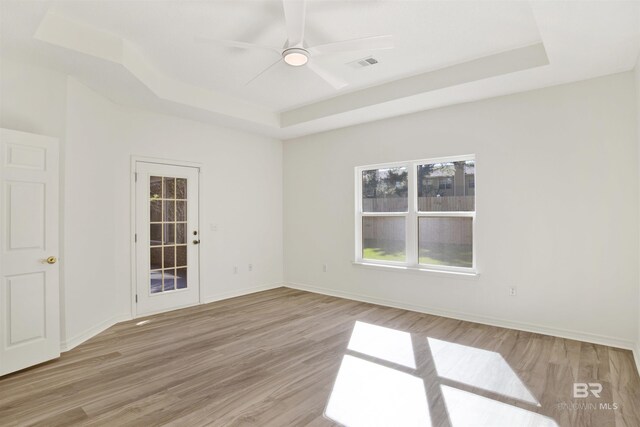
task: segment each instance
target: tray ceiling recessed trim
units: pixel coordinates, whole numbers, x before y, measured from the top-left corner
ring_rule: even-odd
[[[166,76],[144,57],[136,46],[128,40],[67,18],[47,11],[33,38],[41,41],[122,65],[127,70],[159,98],[195,108],[264,126],[281,129],[326,117],[414,96],[440,88],[447,87],[534,67],[548,64],[543,44],[539,43],[481,58],[438,70],[428,72],[338,96],[316,103],[279,113],[266,110],[230,96],[218,93],[212,90],[191,85]]]
[[[141,82],[160,98],[204,110],[246,120],[257,124],[275,127],[279,126],[279,118],[277,114],[229,96],[224,95],[207,89],[198,87],[167,77],[151,63],[145,60],[139,49],[130,42],[122,38],[74,21],[57,14],[47,13],[35,34],[33,38],[52,44],[122,65]]]

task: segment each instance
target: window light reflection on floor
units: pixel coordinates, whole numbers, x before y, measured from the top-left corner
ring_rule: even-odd
[[[431,426],[428,404],[423,380],[419,377],[355,357],[348,355],[344,355],[337,378],[326,409],[325,415],[333,420],[350,427],[401,426],[416,426],[427,427]]]
[[[540,406],[537,400],[509,365],[499,353],[464,345],[453,343],[432,338],[427,338],[428,342],[437,371],[438,376],[471,386],[496,393],[509,398],[515,399],[535,405]]]
[[[410,333],[363,322],[356,321],[347,349],[411,368],[415,369],[416,367],[411,335]]]
[[[544,415],[465,391],[441,384],[441,390],[451,426],[458,427],[472,426],[479,427],[487,426],[496,427],[558,427],[557,423],[552,419]]]
[[[348,427],[401,425],[406,426],[431,426],[428,398],[436,399],[430,404],[439,406],[452,427],[477,426],[530,426],[557,427],[557,423],[551,418],[535,412],[541,405],[503,357],[497,352],[426,337],[413,336],[407,332],[358,321],[354,325],[347,350],[342,360],[324,415],[328,418]],[[531,410],[500,401],[501,397],[511,400],[515,399],[531,406]],[[481,389],[496,395],[486,397],[457,387]],[[417,352],[422,352],[420,360],[427,364],[418,370],[413,346]],[[428,397],[425,386],[430,390],[434,387],[441,392]]]

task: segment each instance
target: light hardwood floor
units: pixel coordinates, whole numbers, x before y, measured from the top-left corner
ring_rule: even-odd
[[[516,427],[523,425],[595,426],[640,426],[640,382],[630,351],[598,345],[472,323],[282,288],[117,324],[54,361],[0,378],[0,425],[132,425],[293,426],[358,425],[483,425]],[[601,398],[573,399],[573,382],[602,383]]]

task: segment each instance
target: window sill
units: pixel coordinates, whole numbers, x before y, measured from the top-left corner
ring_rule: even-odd
[[[479,278],[479,273],[476,271],[455,271],[441,270],[425,268],[404,266],[400,265],[398,266],[385,264],[371,263],[360,261],[353,261],[352,264],[357,267],[368,269],[374,269],[388,271],[395,271],[430,275],[456,279],[475,280]]]

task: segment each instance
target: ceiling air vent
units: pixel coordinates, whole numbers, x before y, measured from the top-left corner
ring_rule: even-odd
[[[354,68],[362,68],[377,64],[378,62],[379,61],[372,57],[369,57],[361,59],[346,64]]]

